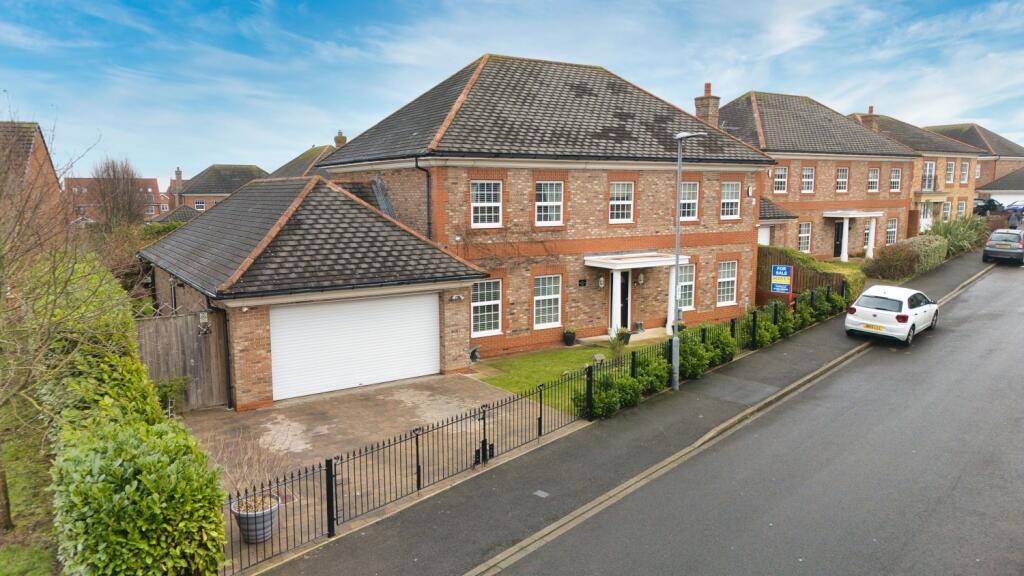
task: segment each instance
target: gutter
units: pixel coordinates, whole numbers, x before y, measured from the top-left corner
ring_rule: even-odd
[[[430,171],[418,165],[419,156],[414,156],[414,167],[424,173],[425,179],[426,213],[426,235],[428,239],[433,239],[432,230],[432,184]]]
[[[301,289],[289,289],[269,290],[254,292],[226,294],[220,294],[214,298],[220,300],[226,300],[298,294],[305,294],[338,291],[352,291],[361,289],[419,285],[446,282],[465,281],[469,282],[481,278],[486,278],[488,274],[480,273],[466,275],[439,277],[415,281],[399,280],[347,286],[322,287]]]
[[[361,158],[338,162],[318,164],[317,167],[326,169],[364,163],[379,162],[425,157],[450,158],[500,158],[586,161],[661,162],[674,165],[675,158],[659,157],[628,156],[574,155],[542,154],[516,154],[466,151],[448,152],[433,151],[428,153],[413,156],[407,153],[379,157]],[[755,159],[726,159],[684,158],[685,162],[716,164],[761,164],[772,165],[776,163],[773,158]]]

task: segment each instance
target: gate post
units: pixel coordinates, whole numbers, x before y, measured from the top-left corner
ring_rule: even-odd
[[[638,360],[637,362],[638,354],[636,350],[630,352],[630,375],[633,379],[637,377],[637,372]]]
[[[327,507],[326,505],[327,519],[328,537],[334,537],[336,534],[336,508],[335,485],[335,474],[334,461],[331,457],[325,460],[326,484],[326,491]]]
[[[730,319],[730,336],[734,338],[736,337],[736,320],[737,319],[734,318]]]
[[[485,403],[481,408],[482,436],[480,450],[481,455],[480,459],[481,463],[487,463],[489,459],[489,455],[487,437],[487,430],[486,426],[487,420],[487,406]]]
[[[537,437],[540,438],[543,434],[543,410],[544,412],[543,395],[544,385],[540,384],[538,387],[538,406],[539,414],[537,420]]]
[[[592,421],[594,418],[594,400],[593,377],[593,365],[588,365],[585,372],[586,376],[586,416],[587,420]]]
[[[422,432],[422,427],[418,427],[414,429],[415,439],[415,449],[416,489],[418,493],[422,488],[422,474],[420,450],[420,436]]]
[[[758,310],[753,310],[751,318],[751,349],[754,350],[758,348],[757,340],[758,324]]]

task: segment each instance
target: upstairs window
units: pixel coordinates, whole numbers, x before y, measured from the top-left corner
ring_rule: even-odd
[[[152,215],[156,213],[156,207],[152,205],[147,205],[144,210],[145,215]]]
[[[548,181],[546,182],[536,182],[535,187],[535,226],[557,226],[563,224],[563,181]]]
[[[890,175],[890,192],[900,192],[901,188],[902,170],[899,168],[892,168]]]
[[[929,192],[934,191],[936,163],[932,161],[928,161],[923,163],[922,186],[922,190],[925,192]]]
[[[849,169],[846,167],[838,167],[836,173],[836,192],[840,193],[844,193],[848,191],[849,175]]]
[[[561,309],[561,275],[551,275],[549,276],[539,276],[534,279],[534,328],[538,329],[556,327],[561,325],[560,313]]]
[[[206,204],[204,200],[197,200],[194,202],[194,206],[195,210],[200,211],[204,211],[206,208]]]
[[[163,212],[167,212],[169,209],[169,205],[165,203],[164,203],[160,205],[160,211]]]
[[[798,237],[798,250],[802,252],[809,253],[811,250],[811,222],[799,222]]]
[[[880,168],[869,168],[868,173],[868,183],[867,192],[879,192],[880,180]]]
[[[961,161],[960,178],[960,184],[967,184],[969,180],[969,161]]]
[[[471,181],[471,191],[470,195],[471,209],[471,228],[500,228],[502,224],[502,181]]]
[[[954,182],[955,172],[955,161],[946,161],[946,170],[945,181],[950,184]]]
[[[496,280],[488,280],[474,283],[471,292],[472,321],[471,330],[471,337],[478,337],[501,334],[501,279]]]
[[[975,179],[980,179],[981,177],[981,166],[980,162],[976,162],[975,167]]]
[[[609,223],[633,223],[634,191],[634,183],[630,181],[626,182],[612,182],[611,186],[609,208]]]
[[[740,182],[723,182],[721,191],[722,195],[721,200],[721,219],[738,219],[740,216]]]
[[[682,182],[681,197],[679,211],[679,217],[681,221],[694,221],[698,220],[698,208],[699,186],[699,182]]]
[[[801,188],[801,193],[814,193],[814,177],[815,169],[812,167],[806,167],[802,169]]]
[[[788,167],[783,166],[779,166],[774,169],[774,193],[787,193],[788,189]]]

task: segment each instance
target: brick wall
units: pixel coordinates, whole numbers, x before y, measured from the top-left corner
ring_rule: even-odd
[[[993,161],[987,162],[982,162],[983,170],[982,179],[977,181],[977,186],[981,186],[1015,171],[1024,168],[1024,159],[1020,160],[1001,159]],[[990,167],[987,175],[985,168]]]
[[[331,175],[331,180],[342,185],[347,182],[370,182],[374,176],[379,176],[386,186],[390,200],[395,208],[399,220],[420,233],[426,235],[427,231],[427,220],[425,182],[426,176],[423,171],[413,168],[403,169],[368,171],[335,175]]]
[[[194,312],[207,309],[207,302],[205,296],[190,286],[173,277],[164,270],[158,267],[154,267],[153,281],[154,285],[155,304],[158,308],[170,310],[172,306],[171,289],[173,281],[176,302],[178,311],[184,313]]]
[[[227,308],[227,316],[230,344],[230,355],[231,377],[234,405],[239,411],[269,406],[273,404],[269,314],[269,306],[253,306],[244,311],[240,308]]]
[[[187,195],[182,197],[182,204],[195,208],[196,202],[199,201],[205,202],[205,210],[208,210],[213,207],[216,203],[224,200],[228,195]]]
[[[470,347],[469,343],[470,331],[470,290],[465,288],[442,291],[439,296],[441,367],[443,373],[463,372],[468,370],[470,364],[469,359]]]

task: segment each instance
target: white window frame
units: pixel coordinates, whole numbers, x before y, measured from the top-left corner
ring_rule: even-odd
[[[734,260],[718,261],[716,280],[716,306],[720,307],[725,306],[731,306],[737,304],[738,280],[738,261]],[[722,300],[723,287],[727,290],[731,290],[731,299]],[[731,272],[731,276],[723,276],[723,272],[727,274]]]
[[[610,183],[609,197],[608,218],[609,224],[624,224],[633,223],[635,218],[635,183],[632,181],[614,181]],[[628,207],[629,217],[625,218],[620,217],[618,218],[613,217],[615,212],[614,207]],[[624,194],[628,192],[628,199],[616,198],[616,194]],[[616,190],[617,187],[622,189]]]
[[[923,163],[922,178],[922,191],[926,192],[930,192],[934,191],[935,185],[935,177],[936,163],[933,161],[927,161]]]
[[[815,167],[803,167],[801,170],[801,193],[814,193]],[[810,187],[808,189],[808,182]]]
[[[966,214],[966,207],[967,203],[963,200],[957,200],[957,217],[960,218],[964,217]]]
[[[161,203],[163,204],[160,204],[160,211],[163,212],[167,212],[169,209],[169,204],[165,203]]]
[[[501,228],[503,224],[503,182],[500,180],[471,180],[470,185],[470,192],[471,228],[484,229],[490,229]],[[492,194],[494,191],[480,190],[474,190],[475,187],[497,185],[497,201],[490,200],[486,201],[478,201],[474,200],[474,196],[478,194]],[[478,218],[477,208],[497,209],[497,222],[478,222]]]
[[[206,205],[205,200],[198,200],[194,201],[194,209],[198,211],[205,211],[206,207]]]
[[[952,201],[944,201],[942,207],[941,217],[942,221],[950,221],[952,214]]]
[[[889,192],[901,192],[902,168],[892,168],[890,172],[890,185]]]
[[[946,165],[946,172],[945,181],[948,185],[954,183],[955,179],[955,161],[947,160]]]
[[[961,163],[960,180],[958,181],[962,184],[967,184],[969,181],[970,162],[964,159]]]
[[[788,192],[788,166],[778,166],[774,168],[774,175],[773,192],[777,194],[784,194]]]
[[[695,310],[695,298],[696,264],[680,264],[677,274],[677,305],[679,309],[684,311]],[[688,288],[689,298],[689,302],[686,303],[683,296],[683,287]],[[682,272],[685,270],[689,271],[687,275]]]
[[[680,196],[681,200],[679,209],[680,221],[699,221],[699,182],[691,181],[683,181],[682,188]],[[692,215],[686,215],[687,211],[692,211]],[[687,196],[692,194],[692,197]]]
[[[812,222],[800,222],[798,225],[798,237],[797,248],[799,252],[810,253],[812,246]],[[801,247],[804,243],[804,239],[806,239],[806,248]],[[806,232],[804,231],[806,224]]]
[[[975,179],[980,179],[982,171],[980,162],[976,161],[975,164]]]
[[[869,168],[868,171],[867,192],[872,193],[878,193],[880,190],[880,168]]]
[[[502,279],[488,279],[473,283],[471,291],[471,337],[484,337],[502,334]],[[478,308],[490,307],[497,305],[497,327],[492,329],[476,331],[477,324],[476,320]],[[478,294],[483,292],[483,289],[478,290],[478,286],[497,283],[497,298],[489,300],[476,300]],[[487,292],[493,292],[493,288],[489,288]]]
[[[731,181],[721,182],[720,220],[736,220],[741,218],[740,209],[742,193],[741,189],[742,187],[740,182]],[[726,199],[726,189],[728,185],[730,197]],[[735,187],[735,196],[733,199],[733,187]]]
[[[562,304],[561,299],[562,277],[559,273],[554,275],[545,275],[533,277],[533,329],[541,329],[561,327],[561,310]],[[537,323],[538,304],[547,301],[554,301],[557,318],[553,321]],[[557,286],[558,290],[557,294],[552,295],[550,294],[538,295],[538,281],[553,279],[557,279]]]
[[[152,205],[147,205],[144,210],[145,215],[152,215],[156,214],[156,206]]]
[[[534,222],[535,226],[541,227],[554,226],[561,226],[564,222],[564,183],[561,181],[537,181],[535,184],[535,195]],[[558,220],[540,220],[541,207],[557,208]],[[542,188],[548,186],[552,186],[552,189],[544,193],[557,193],[558,201],[547,200],[543,201],[539,200]]]
[[[886,245],[891,245],[896,243],[898,227],[898,219],[894,218],[890,218],[887,222],[886,233]]]
[[[872,223],[870,219],[865,221],[864,232],[864,240],[863,244],[866,249],[870,244],[870,239],[871,233]]]
[[[849,189],[849,167],[837,167],[836,172],[836,193],[847,193]]]

